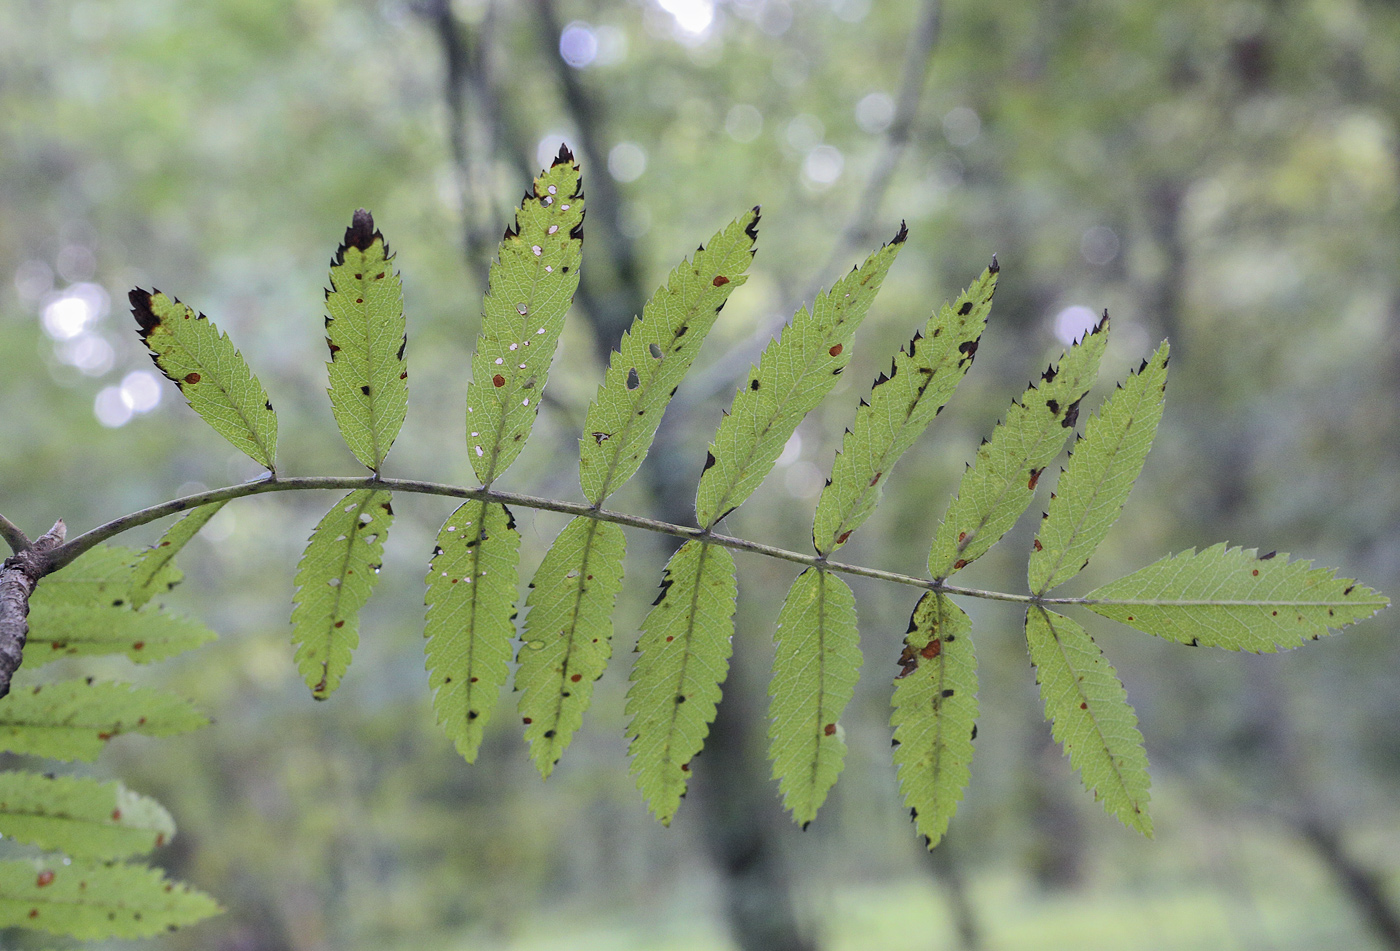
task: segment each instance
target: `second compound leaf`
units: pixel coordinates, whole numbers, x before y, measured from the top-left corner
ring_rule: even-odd
[[[728,668],[737,588],[734,559],[726,549],[691,539],[674,554],[666,566],[661,593],[645,619],[626,701],[633,775],[651,810],[664,825],[670,822],[688,785],[691,761],[701,749],[713,721]]]
[[[1092,639],[1077,622],[1036,605],[1027,612],[1026,630],[1031,659],[1037,670],[1040,692],[1055,739],[1061,744],[1085,786],[1121,823],[1150,837],[1153,830],[1147,807],[1150,781],[1148,763],[1136,717],[1115,672]]]
[[[776,648],[770,692],[769,758],[787,809],[803,828],[813,820],[841,771],[846,750],[838,721],[854,693],[861,661],[854,595],[843,580],[831,573],[813,568],[802,572],[792,586],[780,612],[774,637]]]
[[[296,577],[296,603],[291,615],[293,643],[297,646],[295,658],[299,671],[316,699],[326,699],[335,690],[349,665],[352,652],[358,644],[358,616],[373,590],[383,558],[383,545],[393,518],[389,491],[356,489],[336,503],[316,526],[300,561]]]

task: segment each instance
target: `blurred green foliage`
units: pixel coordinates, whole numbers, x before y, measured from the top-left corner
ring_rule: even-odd
[[[628,261],[648,290],[701,237],[760,202],[765,224],[751,279],[726,308],[666,427],[664,462],[693,487],[721,404],[780,320],[907,218],[911,235],[838,387],[730,530],[797,548],[855,398],[914,327],[998,253],[1003,269],[992,325],[966,387],[904,463],[847,559],[915,573],[952,483],[1012,393],[1061,348],[1054,331],[1107,306],[1116,324],[1104,377],[1119,378],[1164,335],[1173,341],[1173,396],[1140,488],[1083,583],[1101,583],[1163,552],[1225,539],[1301,553],[1393,591],[1400,564],[1398,492],[1400,7],[1380,0],[945,3],[904,149],[883,195],[864,189],[887,156],[905,49],[925,6],[864,0],[631,0],[625,3],[461,0],[447,11],[466,63],[456,149],[436,2],[16,0],[0,13],[0,375],[0,510],[34,535],[61,516],[76,530],[188,490],[256,475],[166,389],[152,405],[150,364],[120,303],[131,286],[155,287],[195,304],[234,337],[280,409],[284,473],[356,474],[325,399],[322,300],[327,257],[353,208],[371,208],[404,271],[412,391],[408,419],[385,474],[470,482],[461,417],[485,260],[529,176],[564,138],[580,153],[591,205],[583,284],[595,311],[630,320]],[[80,668],[165,684],[194,696],[217,724],[194,739],[120,741],[97,767],[169,806],[182,832],[156,860],[222,900],[229,914],[151,948],[724,947],[700,810],[683,810],[668,831],[650,822],[623,770],[621,675],[608,673],[570,753],[547,786],[536,780],[516,729],[502,718],[469,768],[434,729],[421,653],[421,573],[446,504],[404,498],[354,668],[330,705],[312,705],[295,676],[287,621],[294,561],[326,501],[286,495],[228,506],[188,549],[178,602],[224,635],[219,643],[147,672],[110,660]],[[1307,829],[1321,823],[1395,898],[1400,667],[1383,619],[1289,655],[1262,658],[1184,651],[1107,625],[1096,629],[1136,704],[1156,776],[1157,841],[1137,842],[1085,800],[1040,721],[1015,612],[970,604],[983,680],[978,763],[949,848],[989,947],[1383,947]],[[856,585],[868,665],[846,718],[847,774],[807,836],[783,830],[800,914],[830,947],[955,946],[956,887],[937,891],[897,802],[887,752],[889,687],[912,596]],[[527,491],[573,497],[572,445],[601,372],[589,323],[573,317],[563,340],[571,359],[512,480]],[[744,563],[736,645],[762,668],[787,567]],[[563,521],[544,514],[520,519],[529,573]],[[971,569],[968,583],[1016,584],[1015,544]],[[654,540],[629,539],[630,577],[666,557]],[[621,603],[617,637],[627,642],[650,597]],[[632,483],[613,502],[630,509],[648,488]],[[761,756],[764,722],[754,713],[752,747]]]

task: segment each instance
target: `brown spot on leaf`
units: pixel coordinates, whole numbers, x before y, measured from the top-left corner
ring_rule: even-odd
[[[938,657],[941,652],[941,641],[935,638],[931,640],[926,646],[919,651],[920,656],[926,659],[932,659]]]
[[[499,374],[495,374],[492,379],[493,385],[498,388],[504,386],[506,381],[503,375]]]
[[[824,735],[831,736],[836,733],[836,725],[833,723],[827,723],[823,729]]]
[[[576,673],[569,677],[571,681],[576,683],[581,681],[583,675]]]
[[[133,650],[139,651],[144,649],[145,645],[144,641],[137,641],[132,644]]]
[[[1080,707],[1081,710],[1087,710],[1087,702],[1081,702]]]
[[[201,380],[201,375],[197,372],[190,372],[183,378],[185,383],[191,385],[199,383]]]
[[[961,316],[966,316],[973,310],[973,303],[969,301],[964,303],[957,313]]]
[[[838,545],[843,544],[848,540],[853,530],[848,530],[839,535],[836,541]]]
[[[54,879],[54,872],[51,870],[44,870],[39,873],[36,880],[36,887],[45,887],[52,883]]]
[[[1043,466],[1042,468],[1030,470],[1027,486],[1027,490],[1034,490],[1038,484],[1038,480],[1043,471]]]
[[[838,343],[829,348],[829,355],[833,357],[839,356],[843,351],[844,347],[842,343]]]
[[[730,279],[722,275],[717,275],[712,281],[712,286],[718,287],[730,283]]]
[[[955,570],[959,570],[965,567],[969,563],[964,559],[959,559],[954,563],[953,568]]]
[[[1033,541],[1033,550],[1038,552],[1043,550],[1043,546],[1040,540],[1038,538]]]

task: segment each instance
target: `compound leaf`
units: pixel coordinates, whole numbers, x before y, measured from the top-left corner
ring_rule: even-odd
[[[667,403],[681,382],[732,291],[747,281],[746,271],[753,257],[760,210],[756,207],[713,236],[695,255],[674,269],[663,286],[656,291],[612,355],[606,377],[590,407],[580,446],[580,475],[585,496],[596,506],[637,471],[651,444]]]
[[[565,316],[578,285],[583,228],[584,202],[579,169],[567,147],[562,147],[552,166],[537,179],[516,213],[515,228],[506,230],[497,261],[490,267],[489,290],[483,302],[482,329],[472,364],[473,374],[467,393],[467,425],[470,456],[477,477],[487,486],[517,457],[531,431]]]
[[[908,236],[903,225],[893,239],[825,293],[819,294],[811,311],[802,307],[782,334],[768,345],[746,383],[740,388],[711,445],[697,494],[697,520],[708,529],[744,501],[767,475],[801,420],[832,388],[849,361],[852,336],[865,317],[889,269]]]
[[[209,722],[187,699],[158,689],[104,681],[70,680],[16,689],[0,701],[0,750],[63,760],[95,760],[110,739],[121,734],[134,733],[150,736],[172,736],[205,726]]]
[[[828,572],[810,568],[797,577],[779,613],[775,635],[776,648],[770,692],[769,758],[787,809],[803,828],[812,821],[841,771],[846,750],[839,725],[840,716],[853,695],[861,662],[854,595],[842,579]]]
[[[407,405],[406,332],[400,275],[392,267],[393,255],[367,210],[357,210],[330,267],[331,289],[326,291],[326,339],[331,355],[328,393],[339,430],[356,459],[377,473],[405,418]]]
[[[942,593],[929,592],[922,597],[912,613],[900,660],[901,672],[896,676],[891,720],[899,785],[918,832],[926,837],[930,850],[941,840],[969,782],[978,709],[976,663],[971,637],[971,620],[965,612]]]
[[[175,522],[154,546],[140,553],[131,569],[131,586],[130,603],[133,608],[140,608],[157,594],[169,590],[180,580],[181,574],[174,569],[174,560],[180,551],[225,505],[225,500],[197,507]]]
[[[1077,424],[1080,402],[1096,380],[1099,363],[1106,346],[1108,316],[1067,351],[1057,367],[1051,367],[1042,375],[1041,386],[1029,388],[978,450],[976,461],[966,472],[938,530],[927,562],[931,577],[942,580],[988,551],[1015,523],[1032,500],[1040,474],[1059,453]]]
[[[267,394],[231,341],[208,319],[181,302],[158,291],[148,292],[137,287],[128,294],[133,314],[139,325],[139,332],[159,370],[178,387],[196,413],[235,446],[269,470],[275,470],[277,419]]]
[[[47,776],[26,772],[0,772],[0,835],[51,851],[61,850],[77,858],[114,859],[145,853],[167,842],[176,832],[171,815],[155,800],[136,793],[117,782],[101,782],[92,778]]]
[[[358,645],[358,614],[372,592],[383,557],[383,545],[393,518],[389,492],[380,490],[356,489],[335,504],[316,526],[300,561],[296,577],[296,604],[292,612],[292,641],[297,647],[295,660],[304,679],[316,699],[326,699],[335,690],[349,665],[353,649]]]
[[[24,652],[25,666],[34,667],[62,657],[122,654],[139,664],[163,660],[199,646],[215,638],[215,633],[196,620],[161,611],[132,611],[124,606],[31,603],[29,636]]]
[[[732,648],[730,642],[737,587],[733,557],[723,548],[693,540],[686,542],[668,561],[657,601],[644,620],[626,703],[632,761],[630,769],[652,812],[666,825],[674,815],[687,786],[691,759],[700,751],[716,711]]]
[[[1281,555],[1227,547],[1222,543],[1200,552],[1192,550],[1169,556],[1089,593],[1085,603],[1091,610],[1144,632],[1186,644],[1258,652],[1270,652],[1293,647],[1375,614],[1390,602],[1372,589],[1301,560],[1290,562],[1286,553]]]
[[[66,861],[56,856],[35,862],[18,860],[0,861],[0,927],[24,927],[68,935],[81,940],[148,937],[200,921],[223,911],[212,898],[184,884],[167,881],[159,869],[135,865],[85,860]]]
[[[1040,692],[1054,736],[1080,775],[1085,788],[1125,825],[1151,837],[1152,825],[1147,810],[1149,783],[1148,762],[1134,712],[1117,675],[1090,636],[1075,621],[1037,606],[1027,611],[1026,630],[1032,663],[1036,666]]]
[[[946,304],[929,318],[924,328],[893,359],[890,372],[876,377],[868,403],[862,400],[852,427],[847,433],[817,507],[813,531],[814,545],[819,553],[828,554],[841,546],[878,505],[885,482],[898,459],[915,441],[943,407],[971,365],[990,310],[1000,268],[995,263],[951,305]]]
[[[438,721],[459,752],[470,762],[475,760],[501,687],[507,679],[514,625],[520,537],[509,509],[497,503],[468,500],[447,519],[438,535],[427,579],[426,663]]]
[[[542,776],[548,777],[579,727],[592,696],[594,682],[602,676],[611,653],[613,627],[610,615],[622,583],[625,537],[618,525],[580,516],[566,526],[546,554],[531,583],[515,685],[522,693],[519,705],[533,759]]]

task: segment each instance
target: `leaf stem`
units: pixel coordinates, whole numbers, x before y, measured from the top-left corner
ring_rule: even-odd
[[[19,554],[30,547],[31,541],[23,531],[2,514],[0,514],[0,535],[9,545],[14,554]]]
[[[210,503],[268,493],[286,491],[372,489],[486,501],[589,518],[685,539],[699,539],[737,551],[752,553],[824,570],[956,595],[1025,604],[1083,604],[1087,598],[1051,598],[972,588],[870,567],[828,560],[817,555],[802,553],[698,528],[593,507],[587,503],[538,497],[490,488],[468,488],[418,480],[376,477],[289,477],[279,476],[200,492],[138,510],[95,527],[50,552],[47,562],[50,571],[58,570],[95,546],[126,531],[170,515]]]

